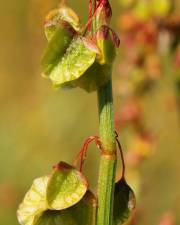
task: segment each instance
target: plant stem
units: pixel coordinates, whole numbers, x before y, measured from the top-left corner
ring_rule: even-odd
[[[101,155],[99,172],[98,189],[98,208],[97,221],[97,225],[112,225],[113,208],[114,194],[115,175],[116,167],[116,145],[114,127],[113,101],[112,92],[112,83],[111,78],[103,87],[98,90],[98,94],[99,116],[99,123],[100,137],[102,145],[103,150]]]

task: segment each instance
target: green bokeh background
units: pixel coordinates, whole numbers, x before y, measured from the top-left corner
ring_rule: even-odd
[[[98,133],[98,126],[96,93],[88,94],[80,89],[69,91],[55,91],[48,80],[46,80],[40,76],[40,61],[46,42],[43,31],[43,23],[44,17],[49,10],[57,5],[58,1],[52,0],[20,0],[6,1],[0,0],[0,81],[0,202],[0,225],[17,225],[16,210],[19,203],[35,177],[50,173],[52,165],[61,160],[71,163],[77,152],[80,148],[84,139],[90,135]],[[143,213],[140,218],[138,225],[157,225],[161,214],[169,210],[173,210],[177,217],[176,225],[180,224],[180,171],[180,139],[179,116],[176,110],[168,110],[166,103],[167,99],[175,98],[174,81],[172,77],[174,71],[168,65],[168,58],[164,58],[164,75],[157,85],[155,91],[149,96],[144,97],[146,125],[158,134],[158,143],[156,153],[147,161],[142,164],[140,170],[142,189],[138,204]],[[86,174],[91,183],[92,188],[95,189],[99,161],[98,156],[93,145],[86,166]],[[82,15],[82,22],[86,19],[87,6],[86,1],[80,0],[69,0],[68,3],[78,12]],[[117,1],[113,0],[112,5],[114,10],[112,27],[116,27],[116,22],[119,11],[119,5]],[[121,104],[115,95],[115,109]],[[116,72],[113,75],[115,81]]]

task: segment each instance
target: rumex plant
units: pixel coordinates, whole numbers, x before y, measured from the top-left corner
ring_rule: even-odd
[[[18,221],[23,225],[88,225],[114,225],[123,224],[129,217],[132,211],[135,207],[135,197],[132,189],[130,188],[125,179],[125,166],[122,149],[115,130],[114,125],[112,88],[112,68],[116,53],[116,48],[120,46],[120,41],[117,35],[109,26],[112,14],[111,7],[108,0],[89,0],[89,15],[87,24],[81,28],[79,18],[75,12],[63,3],[56,9],[50,12],[46,18],[45,23],[45,33],[48,43],[42,61],[42,65],[43,75],[51,80],[53,84],[56,88],[66,88],[66,89],[78,87],[82,88],[89,92],[93,91],[97,91],[98,96],[99,114],[99,125],[100,135],[90,137],[86,140],[75,161],[73,166],[62,161],[53,167],[52,173],[35,180],[26,195],[18,210]],[[89,190],[89,185],[87,180],[83,174],[83,166],[89,144],[93,141],[95,141],[101,157],[100,163],[97,197]],[[115,182],[116,165],[117,157],[116,142],[121,154],[122,166],[122,177],[119,181]],[[76,168],[80,160],[80,169]]]

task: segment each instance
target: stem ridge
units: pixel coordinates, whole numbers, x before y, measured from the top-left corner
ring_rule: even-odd
[[[112,84],[111,78],[107,83],[107,84],[98,90],[98,94],[99,116],[99,126],[100,138],[103,150],[104,150],[109,154],[113,155],[113,157],[109,157],[105,154],[101,155],[99,172],[98,189],[98,204],[97,221],[97,225],[112,225],[113,206],[114,196],[115,175],[117,158],[116,153],[116,142],[114,130],[114,120],[113,107]]]

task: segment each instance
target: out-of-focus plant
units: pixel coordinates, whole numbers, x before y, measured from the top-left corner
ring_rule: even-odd
[[[175,222],[175,218],[172,212],[166,212],[161,218],[159,224],[157,225],[175,225],[176,223]]]
[[[177,73],[176,71],[177,83],[177,88],[176,86],[177,90],[177,98],[179,110],[180,112],[180,44],[176,50],[174,58],[174,65],[176,69]]]
[[[138,0],[132,0],[126,1],[120,0],[119,3],[121,7],[121,13],[118,19],[118,25],[123,45],[121,49],[120,62],[117,66],[117,72],[119,76],[116,81],[116,95],[119,96],[121,104],[120,109],[116,113],[115,122],[116,120],[116,129],[122,131],[128,129],[128,144],[126,155],[126,162],[133,170],[137,170],[142,161],[151,155],[155,148],[156,136],[151,130],[147,129],[144,123],[143,106],[143,102],[144,96],[151,95],[153,89],[156,85],[157,81],[161,80],[163,72],[164,57],[168,57],[169,67],[176,67],[176,73],[171,75],[175,81],[177,90],[177,98],[180,103],[180,72],[179,68],[180,64],[179,50],[180,42],[180,16],[175,10],[175,1],[165,0],[156,1]],[[132,222],[131,220],[128,224],[138,224],[135,215]],[[137,193],[139,188],[137,187]]]
[[[43,176],[35,180],[26,195],[18,210],[18,219],[21,225],[57,225],[61,224],[68,225],[96,225],[116,225],[124,223],[130,217],[135,205],[135,199],[134,192],[125,180],[125,166],[123,154],[114,126],[113,105],[111,77],[113,64],[116,54],[116,49],[120,43],[119,39],[115,32],[109,27],[112,13],[111,7],[108,0],[89,0],[89,16],[87,24],[83,27],[80,26],[79,17],[72,9],[61,3],[60,7],[50,12],[46,18],[45,23],[45,33],[48,43],[42,61],[42,65],[43,75],[52,81],[53,85],[57,88],[68,89],[80,87],[89,92],[93,91],[97,91],[98,95],[100,137],[96,136],[92,136],[86,140],[77,158],[80,162],[80,170],[76,165],[72,166],[64,162],[61,162],[54,166],[53,171],[50,175]],[[101,156],[99,172],[98,193],[97,198],[89,189],[88,182],[82,171],[88,147],[91,141],[95,141],[97,146],[100,150]],[[117,160],[116,141],[120,151],[123,168],[121,179],[115,183],[116,162]]]
[[[128,97],[145,93],[152,87],[155,82],[161,78],[162,70],[162,56],[168,54],[169,56],[173,55],[172,59],[169,63],[172,68],[175,64],[177,69],[179,68],[179,50],[180,20],[179,14],[175,10],[175,2],[168,0],[154,1],[138,0],[136,1],[128,1],[125,5],[124,1],[120,1],[121,6],[124,7],[119,18],[118,23],[123,43],[124,43],[121,54],[122,58],[119,69],[121,75],[121,82],[124,82],[124,87],[122,84],[119,88],[119,93],[124,94]],[[177,76],[179,80],[179,69],[177,71]]]
[[[162,64],[163,57],[168,54],[172,60],[168,62],[172,67],[176,66],[177,83],[179,87],[179,40],[180,17],[175,11],[175,2],[168,0],[155,1],[137,0],[131,1],[119,1],[122,8],[122,11],[118,21],[118,24],[124,46],[121,49],[121,57],[122,59],[118,65],[119,79],[120,81],[116,83],[116,94],[120,96],[123,101],[123,105],[116,115],[116,124],[118,128],[127,127],[129,124],[133,126],[136,135],[141,136],[141,140],[146,140],[150,145],[153,136],[145,129],[143,121],[143,116],[141,108],[141,102],[145,94],[148,94],[158,80],[160,80],[163,69]]]

